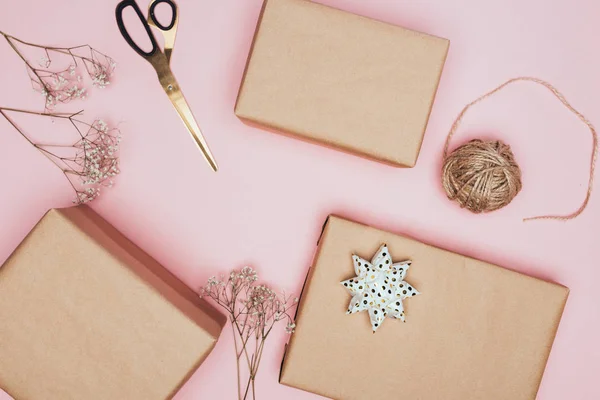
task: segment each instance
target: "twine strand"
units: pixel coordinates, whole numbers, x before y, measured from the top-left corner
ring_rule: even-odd
[[[519,81],[528,81],[542,85],[561,101],[564,106],[578,117],[589,129],[592,135],[593,147],[590,162],[588,188],[585,198],[577,210],[567,215],[546,215],[524,218],[523,221],[550,219],[567,221],[578,216],[586,209],[592,193],[596,162],[598,155],[598,136],[593,124],[567,101],[563,94],[548,82],[534,77],[517,77],[509,80],[466,105],[455,120],[446,139],[443,153],[444,163],[442,180],[445,191],[450,199],[458,201],[461,205],[476,213],[495,210],[509,204],[521,188],[521,172],[508,145],[499,141],[491,142],[485,142],[477,139],[471,141],[448,154],[450,142],[465,115],[470,108],[498,92],[512,83]]]

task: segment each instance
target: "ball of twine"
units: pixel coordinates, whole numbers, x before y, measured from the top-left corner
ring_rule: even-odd
[[[558,90],[549,83],[540,79],[531,77],[516,77],[507,81],[494,89],[486,93],[465,106],[454,122],[446,139],[443,156],[442,184],[448,197],[474,213],[479,213],[497,210],[509,204],[522,188],[521,171],[509,146],[500,141],[492,141],[472,140],[449,153],[449,144],[467,111],[473,106],[496,93],[514,82],[527,81],[543,86],[548,90],[571,112],[588,127],[592,135],[592,150],[590,162],[588,186],[584,200],[576,210],[566,215],[544,215],[526,218],[524,220],[552,219],[559,220],[569,220],[577,217],[585,210],[590,199],[592,191],[596,161],[598,154],[598,135],[592,123],[582,114],[574,108]]]
[[[475,139],[457,148],[445,158],[442,173],[442,183],[448,198],[457,202],[463,207],[475,213],[487,212],[499,209],[509,204],[522,188],[521,171],[509,146],[501,141],[484,141]]]

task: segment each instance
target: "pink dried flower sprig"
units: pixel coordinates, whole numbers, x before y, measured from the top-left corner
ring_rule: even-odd
[[[44,113],[8,108],[0,108],[0,114],[34,147],[43,154],[61,170],[75,192],[73,203],[78,204],[88,203],[99,196],[103,187],[113,187],[114,179],[120,172],[119,165],[119,150],[121,139],[121,132],[116,128],[110,128],[103,120],[97,119],[90,124],[76,118],[81,112],[72,114],[52,113]],[[8,114],[9,112],[30,114],[49,118],[69,121],[78,136],[73,144],[46,144],[36,142],[20,128]]]
[[[258,279],[256,271],[249,267],[245,267],[240,270],[234,270],[227,276],[213,277],[209,279],[207,285],[202,288],[200,293],[201,297],[210,298],[227,312],[233,330],[237,367],[238,399],[256,398],[255,385],[255,380],[262,356],[266,339],[276,323],[286,321],[286,332],[290,334],[294,332],[295,324],[291,312],[298,302],[298,297],[289,296],[284,293],[279,294],[266,285],[257,283]],[[247,382],[243,388],[241,384],[242,367],[246,368]],[[246,361],[242,364],[242,357]]]
[[[60,103],[66,103],[75,99],[85,99],[87,95],[87,90],[83,84],[83,77],[77,72],[82,64],[94,87],[103,88],[109,85],[116,66],[115,60],[87,45],[71,47],[58,47],[38,45],[24,41],[0,31],[12,48],[25,64],[34,90],[42,94],[45,99],[45,109],[50,110]],[[37,65],[29,61],[19,49],[18,45],[42,50],[43,54]],[[72,61],[68,68],[60,70],[51,70],[52,54],[69,57]]]

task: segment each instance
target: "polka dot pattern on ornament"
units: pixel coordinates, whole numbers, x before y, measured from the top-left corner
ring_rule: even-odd
[[[353,314],[361,311],[368,310],[373,332],[379,328],[387,316],[406,322],[402,300],[420,294],[420,292],[404,280],[412,261],[405,261],[397,263],[393,263],[388,247],[383,243],[370,262],[356,255],[352,256],[356,277],[340,282],[353,297],[347,310],[347,314]]]

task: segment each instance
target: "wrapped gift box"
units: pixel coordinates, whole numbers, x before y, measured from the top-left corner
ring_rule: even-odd
[[[409,30],[304,0],[265,0],[234,111],[238,117],[247,122],[397,166],[411,167],[415,165],[444,64],[449,44],[448,40]]]
[[[335,399],[455,399],[518,400],[535,398],[569,291],[564,287],[430,246],[405,237],[382,231],[331,215],[327,222],[301,297],[296,322],[296,331],[291,338],[285,354],[280,377],[281,383]],[[374,334],[366,311],[345,315],[351,297],[339,282],[355,276],[352,254],[369,259],[385,242],[394,261],[413,261],[405,280],[418,289],[422,294],[403,300],[406,323],[388,317]]]
[[[181,282],[89,208],[82,206],[76,208],[53,210],[47,213],[9,258],[0,271],[0,387],[16,399],[41,400],[98,399],[161,400],[170,398],[199,366],[212,349],[226,320]]]

